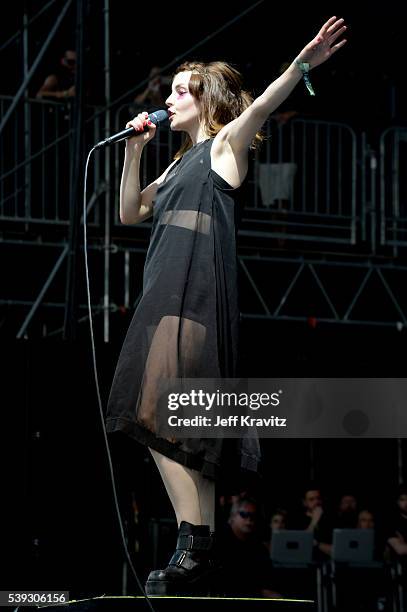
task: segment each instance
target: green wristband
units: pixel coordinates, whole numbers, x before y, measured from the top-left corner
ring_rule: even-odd
[[[308,91],[311,96],[315,96],[315,92],[313,88],[309,78],[309,74],[310,64],[306,62],[300,62],[302,61],[296,59],[294,63],[295,63],[301,72],[303,76],[304,81]]]

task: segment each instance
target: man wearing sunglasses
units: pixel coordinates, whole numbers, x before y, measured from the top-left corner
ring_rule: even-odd
[[[272,568],[267,550],[261,540],[260,525],[260,513],[258,503],[254,499],[247,497],[241,497],[234,502],[231,509],[228,524],[224,530],[219,542],[219,552],[223,566],[222,579],[223,594],[232,596],[253,597],[279,597],[280,595],[274,591],[272,584]]]
[[[74,50],[67,49],[60,59],[59,64],[55,71],[47,76],[43,84],[35,96],[38,98],[42,98],[59,100],[63,101],[75,97],[75,91],[76,53]]]

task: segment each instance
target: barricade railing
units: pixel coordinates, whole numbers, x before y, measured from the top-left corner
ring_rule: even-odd
[[[252,195],[248,203],[246,223],[256,227],[261,223],[270,228],[271,233],[287,239],[355,244],[358,236],[358,224],[360,220],[360,207],[357,202],[357,136],[353,129],[345,124],[307,119],[295,119],[283,124],[271,117],[265,126],[265,141],[256,156]]]
[[[390,127],[382,132],[379,143],[380,169],[380,185],[379,189],[380,197],[380,245],[385,246],[400,247],[407,246],[407,185],[405,168],[407,167],[407,127]]]
[[[253,155],[254,161],[249,178],[249,188],[241,232],[249,236],[263,235],[283,236],[288,239],[356,244],[362,209],[357,202],[357,137],[353,129],[344,124],[304,119],[295,119],[283,126],[271,117],[264,128],[265,140],[260,150]],[[141,165],[141,182],[144,186],[159,176],[172,160],[180,142],[179,134],[162,127],[143,153]],[[121,170],[123,159],[123,148],[118,148],[115,153],[115,223],[119,224],[119,190]],[[142,110],[133,105],[123,105],[116,114],[115,129],[120,130],[130,118]]]
[[[27,99],[21,102],[15,110],[13,120],[6,125],[0,143],[0,220],[16,224],[35,223],[59,225],[68,225],[69,221],[71,158],[72,135],[71,130],[71,104],[45,100]],[[104,117],[98,114],[95,120],[85,123],[86,141],[90,146],[101,139],[101,125]],[[88,193],[100,193],[101,173],[100,160],[96,159],[95,163],[91,165],[89,172]],[[10,96],[0,96],[0,116],[4,115],[12,100]],[[89,224],[99,224],[99,208],[94,206],[89,216]],[[95,107],[86,107],[86,113],[95,114]]]
[[[283,124],[271,116],[264,129],[265,139],[260,150],[255,153],[249,180],[248,194],[240,232],[252,238],[269,236],[290,240],[352,245],[363,244],[366,251],[376,252],[376,225],[380,247],[390,246],[394,248],[407,245],[407,188],[402,170],[407,160],[407,128],[391,127],[382,132],[378,143],[380,176],[376,178],[377,154],[365,137],[346,124],[295,118]],[[67,226],[69,222],[71,125],[71,104],[30,99],[22,101],[15,111],[15,119],[5,127],[0,144],[0,220],[15,223],[36,223]],[[141,168],[141,183],[146,185],[160,175],[172,160],[182,136],[163,126],[143,153]],[[119,225],[119,196],[124,147],[118,144],[114,149],[111,186],[114,200],[114,225]],[[96,197],[104,183],[103,155],[96,155],[89,169],[88,194]],[[86,122],[86,141],[89,148],[104,137],[103,113],[96,113],[95,119]],[[116,112],[113,130],[118,131],[141,109],[133,104],[124,104]],[[88,222],[98,227],[101,221],[99,207],[94,205]],[[9,96],[0,96],[0,115],[4,114],[13,99]],[[90,113],[94,113],[95,107],[87,107]]]

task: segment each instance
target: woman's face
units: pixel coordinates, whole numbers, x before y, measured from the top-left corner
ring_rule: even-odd
[[[286,528],[285,517],[281,514],[274,514],[271,519],[270,524],[271,530],[274,531],[283,530]]]
[[[399,509],[402,514],[407,514],[407,495],[405,494],[401,494],[398,499],[398,505]]]
[[[373,529],[375,526],[374,517],[372,513],[368,511],[362,511],[359,513],[358,520],[358,528],[363,529]]]
[[[172,130],[177,131],[181,130],[185,131],[196,128],[199,123],[199,108],[197,100],[193,97],[189,91],[189,82],[193,71],[185,71],[175,75],[172,85],[172,92],[166,101],[170,115],[170,125]]]

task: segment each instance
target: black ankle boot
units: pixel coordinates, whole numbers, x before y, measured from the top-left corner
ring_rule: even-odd
[[[151,571],[146,584],[146,595],[173,595],[178,594],[205,595],[209,594],[211,578],[218,568],[218,564],[213,560],[214,536],[207,525],[194,525],[182,520],[179,530],[176,549],[166,569]]]

